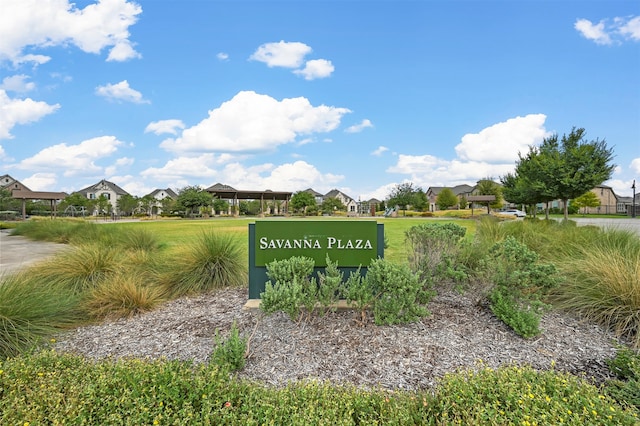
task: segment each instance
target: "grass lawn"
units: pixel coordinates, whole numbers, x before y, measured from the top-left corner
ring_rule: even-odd
[[[123,228],[131,228],[142,227],[154,233],[162,243],[166,244],[169,250],[180,250],[181,246],[192,240],[204,231],[209,231],[213,229],[235,234],[242,244],[248,254],[248,224],[261,220],[288,220],[305,221],[320,220],[327,221],[344,220],[348,221],[375,220],[384,225],[388,246],[385,250],[385,258],[395,263],[406,263],[407,259],[404,242],[405,238],[405,231],[416,225],[433,221],[440,223],[453,222],[467,229],[467,238],[471,238],[475,234],[476,220],[458,219],[454,217],[432,218],[405,217],[391,218],[358,218],[309,217],[305,218],[286,218],[271,219],[249,218],[222,218],[191,220],[168,220],[110,223],[106,226],[115,226]]]

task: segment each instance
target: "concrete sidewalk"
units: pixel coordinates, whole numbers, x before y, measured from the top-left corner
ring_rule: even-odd
[[[10,230],[0,230],[0,275],[15,272],[19,269],[47,258],[59,252],[70,249],[69,245],[48,242],[34,241],[22,236],[14,236],[10,235]]]

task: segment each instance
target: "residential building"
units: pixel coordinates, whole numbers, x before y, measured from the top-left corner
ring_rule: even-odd
[[[466,184],[463,184],[452,187],[429,187],[426,193],[429,205],[429,211],[433,212],[439,210],[437,204],[437,198],[440,193],[443,189],[447,188],[451,189],[453,193],[457,196],[460,201],[463,197],[467,197],[471,195],[476,188]]]
[[[313,195],[317,205],[320,206],[324,200],[324,195],[310,188],[300,192],[307,192]]]
[[[129,193],[114,183],[103,179],[97,183],[88,187],[87,187],[75,192],[91,200],[96,200],[103,196],[109,201],[109,211],[99,212],[97,207],[93,214],[110,213],[118,214],[117,200],[124,195],[130,195]]]
[[[155,215],[163,213],[162,209],[163,205],[162,201],[166,198],[170,198],[176,201],[178,195],[175,191],[170,188],[164,189],[157,189],[152,192],[144,197],[149,197],[154,199],[149,206],[150,210],[149,212],[151,215]]]
[[[356,201],[352,198],[341,191],[337,189],[333,189],[324,195],[323,200],[329,198],[336,198],[342,202],[345,207],[348,214],[356,214],[358,205]]]
[[[20,191],[32,191],[28,187],[17,180],[13,178],[10,175],[6,174],[0,177],[0,188],[6,189],[12,192],[15,190]]]

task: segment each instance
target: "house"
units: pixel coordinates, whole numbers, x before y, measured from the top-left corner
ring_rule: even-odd
[[[329,198],[337,198],[345,207],[348,214],[357,214],[357,209],[358,203],[352,198],[341,191],[337,189],[333,189],[327,193],[323,196],[323,200]]]
[[[13,178],[10,175],[6,174],[0,177],[0,188],[6,189],[13,193],[14,190],[23,191],[32,191],[28,187],[17,180]]]
[[[610,186],[603,185],[598,185],[590,191],[596,195],[600,202],[600,206],[596,207],[588,207],[582,210],[584,210],[586,214],[594,214],[598,213],[603,214],[611,214],[626,213],[626,209],[623,202],[619,202],[618,197]]]
[[[163,213],[162,209],[163,205],[162,201],[166,198],[170,198],[176,201],[178,195],[175,191],[170,188],[164,189],[157,189],[150,193],[146,195],[142,198],[152,198],[154,201],[151,202],[149,207],[151,215],[155,215]]]
[[[63,192],[32,191],[25,185],[8,175],[4,175],[0,177],[0,188],[2,188],[10,191],[13,199],[21,200],[22,217],[26,218],[26,200],[37,201],[42,201],[49,200],[51,216],[57,215],[57,208],[58,202],[66,198],[68,194]]]
[[[369,215],[374,216],[379,207],[382,203],[381,201],[375,198],[370,199],[365,201],[358,202],[358,213],[361,215]]]
[[[321,205],[324,200],[324,195],[310,188],[300,192],[307,192],[313,195],[314,198],[318,206]]]
[[[118,214],[117,203],[118,199],[124,195],[130,195],[129,193],[114,183],[104,179],[95,184],[75,192],[80,194],[90,200],[96,200],[103,196],[109,201],[108,210],[113,213]],[[98,207],[97,207],[93,214],[99,214]]]
[[[440,193],[443,189],[447,188],[451,189],[453,193],[457,196],[460,201],[463,197],[467,197],[471,195],[476,188],[466,184],[462,184],[451,187],[429,187],[426,193],[429,205],[429,211],[433,212],[438,210],[437,202],[437,198]]]

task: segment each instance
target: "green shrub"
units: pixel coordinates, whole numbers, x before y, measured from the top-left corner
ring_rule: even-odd
[[[215,338],[215,346],[211,357],[211,361],[222,368],[232,371],[236,371],[240,370],[244,367],[246,360],[247,343],[248,339],[240,336],[240,334],[236,322],[234,321],[231,328],[229,336],[225,339],[224,339],[216,333]]]
[[[629,404],[635,406],[636,409],[640,409],[640,356],[637,351],[622,346],[617,352],[615,357],[607,361],[609,368],[619,378],[616,380],[611,380],[606,383],[605,388],[606,394],[617,400],[621,404]]]
[[[308,317],[310,317],[318,300],[318,286],[315,278],[311,277],[316,262],[311,258],[295,256],[288,259],[276,260],[267,265],[267,275],[270,279],[265,285],[265,290],[261,295],[261,301],[260,306],[262,311],[268,314],[280,311],[285,312],[292,321],[297,321],[305,310]]]
[[[505,240],[492,246],[483,266],[485,280],[492,283],[493,287],[489,294],[489,299],[492,312],[501,320],[511,327],[516,333],[526,338],[535,336],[540,333],[538,326],[542,313],[551,306],[542,301],[546,296],[549,290],[557,285],[559,278],[556,268],[553,264],[542,264],[538,262],[538,255],[510,235]]]
[[[343,273],[338,268],[338,262],[332,262],[327,253],[325,272],[318,272],[318,287],[317,298],[319,303],[324,309],[323,313],[327,310],[331,309],[335,310],[338,301],[340,297],[340,292],[343,282]]]
[[[0,359],[17,355],[29,349],[54,333],[64,328],[78,324],[82,319],[78,307],[78,297],[64,287],[56,286],[32,276],[27,271],[17,274],[0,276]],[[0,385],[0,400],[2,394]]]
[[[238,240],[231,233],[218,233],[211,231],[201,233],[195,240],[187,245],[181,250],[172,256],[164,277],[164,281],[170,293],[175,296],[204,292],[222,288],[243,286],[247,284],[247,269],[242,248]]]
[[[407,246],[409,266],[414,272],[418,273],[423,280],[427,280],[431,283],[446,279],[463,280],[468,276],[457,258],[467,229],[454,223],[427,223],[414,226],[405,231],[405,241]]]
[[[368,268],[366,276],[367,286],[374,296],[373,307],[374,322],[379,325],[386,324],[398,324],[412,322],[429,314],[425,306],[433,296],[433,292],[425,289],[425,283],[405,265],[398,265],[381,258],[372,261]]]

